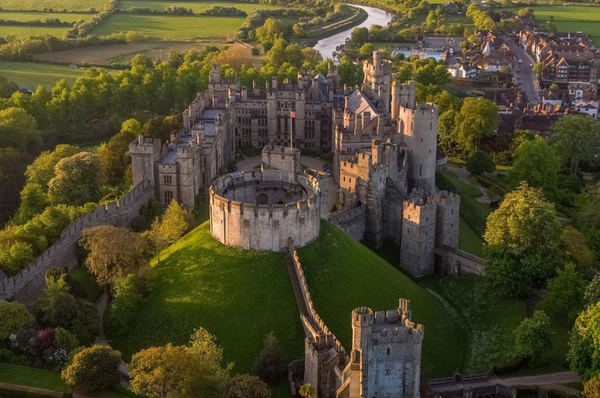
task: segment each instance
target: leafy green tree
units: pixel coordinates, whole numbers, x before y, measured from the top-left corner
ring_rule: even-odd
[[[20,191],[23,187],[25,183],[25,171],[31,160],[30,156],[24,153],[19,152],[12,148],[0,148],[0,192],[3,192],[0,196],[0,225],[7,221],[14,213],[19,206]]]
[[[306,384],[302,385],[299,391],[300,395],[305,398],[312,398],[316,397],[316,389],[309,383],[304,383]]]
[[[228,381],[223,388],[223,392],[220,398],[271,398],[272,395],[266,383],[256,376],[245,374],[235,376]]]
[[[0,245],[0,268],[9,276],[15,275],[34,259],[33,250],[30,244],[23,242],[15,242],[11,244],[4,244]]]
[[[0,300],[0,319],[3,319],[0,323],[0,341],[6,339],[11,335],[15,333],[19,330],[30,326],[33,322],[33,318],[29,313],[23,304],[16,302],[9,302],[4,300]]]
[[[363,79],[363,74],[361,68],[357,65],[352,62],[347,56],[343,56],[340,61],[338,68],[338,79],[340,85],[348,85],[349,87],[353,87],[361,83]]]
[[[545,280],[561,263],[564,244],[562,240],[562,229],[553,205],[546,200],[539,189],[530,187],[524,183],[519,186],[516,190],[507,194],[500,207],[488,217],[484,239],[486,243],[484,249],[487,267],[487,275],[494,288],[504,295],[514,297],[522,297],[528,294],[534,281]]]
[[[372,43],[365,43],[360,47],[359,51],[359,55],[363,58],[371,58],[375,49]]]
[[[120,379],[119,366],[121,359],[121,353],[109,347],[96,344],[93,346],[82,350],[75,355],[72,362],[61,374],[62,378],[66,384],[78,391],[91,392],[117,385]]]
[[[54,177],[55,165],[61,160],[72,156],[80,152],[79,148],[69,145],[62,144],[64,145],[57,145],[54,151],[45,151],[40,154],[27,169],[26,173],[27,179],[27,183],[36,183],[45,188],[49,182]]]
[[[573,263],[567,263],[563,270],[557,270],[557,276],[548,281],[547,288],[548,293],[544,298],[542,303],[544,310],[559,319],[564,319],[571,323],[577,316],[579,312],[583,307],[584,293],[586,286],[586,282]]]
[[[137,274],[139,270],[147,264],[147,254],[148,250],[147,241],[141,235],[124,228],[115,227],[110,225],[103,225],[84,230],[80,243],[89,253],[86,260],[86,266],[100,285],[113,284],[132,273]]]
[[[13,93],[18,91],[19,87],[15,82],[11,81],[5,77],[0,75],[0,98],[9,98]]]
[[[447,155],[454,156],[458,155],[461,150],[461,148],[455,133],[455,122],[458,115],[457,111],[451,109],[441,114],[438,119],[438,142],[440,147]]]
[[[578,197],[576,201],[577,213],[576,218],[577,224],[585,228],[589,227],[596,228],[600,228],[600,181],[595,182],[595,183],[588,185]]]
[[[498,107],[492,102],[480,97],[476,98],[466,98],[460,111],[456,117],[455,124],[455,129],[457,140],[464,152],[469,153],[478,150],[482,139],[488,137],[496,136]]]
[[[588,274],[596,265],[596,257],[592,250],[589,247],[586,241],[586,236],[573,226],[571,225],[566,225],[563,230],[563,239],[565,242],[565,253],[568,259],[574,262],[582,274]]]
[[[567,355],[571,370],[577,373],[580,378],[585,382],[600,374],[600,302],[588,307],[579,315],[571,332],[569,342],[569,351]]]
[[[484,173],[490,173],[494,171],[496,166],[494,162],[488,153],[484,151],[477,151],[469,158],[466,164],[466,168],[471,174],[480,175]]]
[[[54,331],[55,331],[54,340],[53,345],[54,343],[55,348],[65,350],[68,354],[80,346],[79,341],[75,335],[67,330],[61,327],[57,327]]]
[[[100,145],[97,151],[97,155],[102,165],[103,179],[105,183],[116,184],[122,182],[126,171],[131,164],[131,158],[129,154],[129,145],[138,135],[130,130],[123,130],[111,138],[108,143],[104,143]],[[141,126],[139,130],[141,131]]]
[[[139,394],[143,394],[151,398],[164,398],[172,396],[199,397],[217,397],[220,389],[227,380],[233,364],[223,366],[223,351],[216,343],[216,338],[202,328],[197,328],[191,338],[189,344],[185,346],[174,346],[170,343],[165,346],[149,348],[134,354],[129,365],[132,391]]]
[[[114,296],[109,312],[111,328],[115,330],[115,332],[120,333],[125,332],[142,301],[142,295],[139,290],[138,283],[138,279],[135,274],[129,274],[124,278],[116,282],[114,288]]]
[[[41,213],[49,206],[49,199],[47,194],[42,186],[36,183],[27,183],[20,193],[20,205],[18,211],[17,220],[22,223],[24,223]]]
[[[183,210],[177,201],[172,200],[167,209],[161,218],[159,230],[166,242],[172,244],[178,240],[187,232],[190,227],[189,219],[190,220],[189,212]]]
[[[537,135],[534,140],[526,140],[517,148],[514,154],[515,161],[513,167],[509,172],[509,176],[512,181],[513,187],[518,185],[525,180],[530,186],[540,188],[547,193],[551,192],[557,187],[558,179],[558,173],[561,166],[561,162],[559,157],[546,141]]]
[[[542,311],[536,310],[531,318],[524,319],[515,331],[515,342],[517,353],[524,358],[528,358],[534,361],[538,359],[553,348],[552,335],[550,324],[550,320],[546,314]]]
[[[48,193],[51,202],[55,204],[67,204],[82,205],[88,202],[95,202],[100,198],[101,178],[101,163],[97,155],[87,152],[81,152],[68,158],[64,158],[57,163],[55,167],[55,176],[48,182]]]
[[[558,120],[554,125],[550,137],[551,142],[558,152],[570,166],[571,173],[576,174],[579,170],[579,163],[593,160],[597,153],[597,149],[600,144],[600,125],[595,119],[588,116],[576,115],[568,115]]]
[[[26,152],[32,154],[37,153],[40,149],[42,140],[41,133],[37,128],[37,124],[33,116],[29,115],[25,110],[12,107],[6,109],[0,110],[0,148],[12,148],[20,152]]]
[[[279,342],[273,332],[264,337],[263,348],[262,348],[256,361],[254,362],[252,372],[259,377],[265,382],[270,385],[277,385],[286,372],[286,362],[284,361],[282,352],[280,347]]]
[[[594,305],[600,301],[600,274],[596,274],[586,287],[584,295],[584,303],[585,307]]]

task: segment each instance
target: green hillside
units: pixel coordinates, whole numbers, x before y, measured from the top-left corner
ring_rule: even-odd
[[[178,242],[163,252],[160,264],[153,264],[156,274],[151,293],[133,321],[128,335],[113,340],[115,348],[121,350],[127,357],[143,348],[167,343],[186,344],[194,328],[202,326],[217,337],[217,343],[223,347],[226,360],[235,362],[235,371],[247,372],[260,350],[264,336],[272,331],[276,334],[287,358],[291,360],[303,357],[304,336],[285,263],[281,254],[249,251],[228,247],[210,237],[209,222],[205,222]]]
[[[311,245],[298,250],[315,306],[320,315],[328,326],[337,336],[347,350],[351,350],[351,313],[354,308],[365,305],[376,311],[394,309],[398,307],[398,298],[407,298],[411,300],[413,320],[425,326],[425,336],[423,346],[423,368],[428,377],[448,376],[462,369],[467,351],[467,333],[460,323],[455,313],[429,292],[415,283],[369,249],[327,222],[323,222],[319,239]]]

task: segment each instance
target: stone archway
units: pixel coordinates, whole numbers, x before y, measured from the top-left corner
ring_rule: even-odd
[[[256,204],[261,205],[267,205],[269,200],[268,197],[269,196],[265,193],[259,193],[256,198]]]

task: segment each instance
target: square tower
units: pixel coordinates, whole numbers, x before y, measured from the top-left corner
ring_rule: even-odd
[[[422,277],[434,273],[434,255],[436,232],[436,204],[429,200],[418,198],[414,198],[403,203],[401,243],[401,254],[400,263],[401,267],[415,277]]]

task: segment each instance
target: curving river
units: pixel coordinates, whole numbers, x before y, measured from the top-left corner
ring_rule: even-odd
[[[345,43],[345,39],[349,38],[353,29],[365,27],[369,28],[373,25],[378,25],[385,26],[392,21],[392,15],[386,11],[378,8],[361,5],[350,4],[351,6],[363,9],[367,12],[368,17],[365,21],[358,25],[331,36],[319,40],[313,48],[319,51],[324,58],[332,58],[332,55],[338,45]]]

